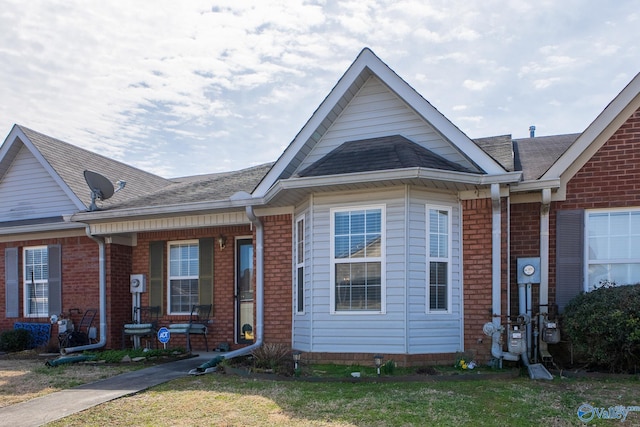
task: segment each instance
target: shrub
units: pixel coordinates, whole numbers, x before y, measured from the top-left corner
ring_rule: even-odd
[[[267,343],[256,349],[252,353],[254,361],[255,367],[261,369],[272,369],[275,371],[288,371],[291,365],[292,367],[292,358],[290,348],[283,344]]]
[[[16,352],[25,350],[29,348],[29,344],[31,339],[31,334],[28,330],[24,329],[14,329],[5,331],[0,334],[0,350],[8,352]]]
[[[635,369],[640,359],[640,285],[630,286],[605,287],[586,293],[581,294],[576,297],[566,306],[562,321],[562,326],[566,335],[572,343],[579,359],[595,367],[607,369],[612,372],[628,372]]]

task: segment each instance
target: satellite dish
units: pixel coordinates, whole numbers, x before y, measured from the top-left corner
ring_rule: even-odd
[[[92,211],[99,210],[95,202],[97,200],[106,200],[113,196],[114,192],[113,184],[104,176],[98,173],[87,170],[84,170],[84,177],[91,191],[91,204],[88,211]]]

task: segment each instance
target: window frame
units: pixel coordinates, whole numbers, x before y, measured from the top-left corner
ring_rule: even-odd
[[[171,284],[172,280],[196,280],[197,284],[197,297],[195,302],[191,305],[199,303],[200,293],[200,279],[199,275],[200,251],[199,239],[193,239],[187,240],[168,241],[166,246],[167,248],[167,306],[167,315],[189,315],[191,311],[191,306],[185,311],[172,311],[172,301]],[[172,276],[171,265],[171,250],[172,246],[178,246],[180,245],[195,245],[197,249],[197,260],[196,264],[198,267],[198,271],[196,275],[176,276]]]
[[[371,315],[386,314],[386,204],[377,204],[375,205],[359,205],[344,207],[330,208],[330,228],[329,232],[330,240],[330,251],[329,255],[330,265],[330,314],[335,315]],[[376,257],[348,258],[344,259],[335,257],[335,242],[336,238],[335,227],[335,219],[336,213],[343,212],[368,211],[366,210],[380,210],[380,256]],[[339,264],[353,264],[356,263],[379,263],[380,267],[380,310],[336,310],[336,266]]]
[[[598,288],[590,285],[590,277],[589,273],[591,265],[602,264],[606,264],[610,266],[612,264],[636,264],[640,266],[640,256],[636,257],[622,258],[612,258],[610,257],[597,259],[590,256],[590,245],[591,233],[592,215],[606,214],[610,220],[612,214],[627,213],[629,217],[633,214],[640,215],[640,208],[627,208],[595,209],[591,209],[585,210],[584,217],[584,270],[583,279],[584,277],[583,290],[589,292]],[[607,238],[607,242],[611,244],[611,224],[609,222],[606,236],[601,236]],[[608,275],[607,282],[611,277],[611,269],[609,266]],[[621,283],[617,286],[633,284],[636,283]],[[629,255],[634,252],[629,248]],[[627,234],[630,238],[633,235]],[[640,277],[637,281],[640,282]],[[637,253],[640,255],[640,251]]]
[[[293,276],[294,280],[294,310],[295,314],[300,315],[305,314],[305,285],[306,263],[306,230],[305,215],[301,215],[296,218],[294,226],[294,272]]]
[[[452,292],[453,282],[452,284],[453,250],[452,246],[453,240],[453,210],[451,206],[447,206],[432,204],[425,204],[425,235],[426,274],[425,281],[426,289],[425,310],[426,314],[452,314]],[[431,237],[430,224],[431,226],[430,215],[432,210],[439,211],[443,211],[447,213],[447,235],[446,239],[447,247],[447,252],[446,256],[431,256],[430,249]],[[446,263],[447,268],[446,277],[446,308],[437,308],[435,309],[431,307],[431,262]]]
[[[23,247],[22,254],[23,258],[22,267],[23,293],[23,312],[25,318],[40,318],[49,317],[49,259],[48,261],[49,253],[49,249],[47,245],[40,245],[36,246],[31,246]],[[47,279],[39,279],[32,281],[37,285],[46,285],[46,297],[41,297],[46,300],[45,312],[43,313],[38,312],[34,313],[31,313],[30,306],[29,288],[32,282],[31,279],[27,278],[27,251],[40,251],[44,250],[47,256],[47,260],[45,264],[47,268]]]

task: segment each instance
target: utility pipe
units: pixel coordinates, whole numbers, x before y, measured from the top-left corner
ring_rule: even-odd
[[[104,239],[93,235],[90,230],[90,226],[88,224],[85,229],[87,236],[98,244],[99,250],[99,304],[100,326],[100,339],[97,343],[67,348],[61,348],[61,353],[66,354],[79,351],[90,350],[104,347],[106,345],[107,335],[106,337],[107,325],[106,320],[107,316],[106,303],[106,267],[105,244]]]
[[[264,230],[262,222],[255,214],[253,206],[246,206],[246,214],[256,229],[256,341],[251,345],[220,355],[190,371],[189,374],[195,375],[199,375],[215,371],[216,365],[225,359],[229,359],[245,355],[262,346],[263,342],[264,318]]]
[[[549,217],[551,198],[551,188],[546,188],[542,190],[542,198],[540,222],[540,260],[541,266],[540,271],[539,304],[540,308],[538,321],[539,337],[538,344],[539,352],[543,359],[550,356],[546,342],[542,339],[543,335],[543,322],[548,313],[549,259]]]
[[[505,328],[501,324],[501,207],[500,188],[499,184],[491,184],[492,214],[492,308],[493,316],[491,324],[487,325],[483,328],[484,332],[492,337],[492,343],[491,352],[493,356],[501,361],[503,359],[514,361],[518,360],[520,356],[507,352],[503,352],[501,338]]]

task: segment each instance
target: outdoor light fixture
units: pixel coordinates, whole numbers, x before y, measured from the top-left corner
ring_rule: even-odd
[[[298,368],[298,365],[300,361],[301,357],[301,352],[299,351],[294,351],[292,354],[294,362],[294,368],[297,372]]]
[[[217,239],[220,249],[221,250],[223,250],[226,246],[226,238],[224,235],[220,234]]]
[[[377,355],[374,355],[374,359],[375,365],[377,369],[377,374],[379,378],[381,373],[380,370],[382,364],[383,356],[379,354],[375,354]]]

